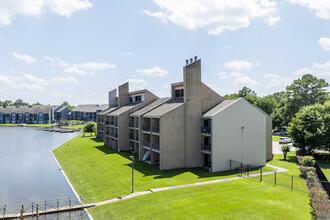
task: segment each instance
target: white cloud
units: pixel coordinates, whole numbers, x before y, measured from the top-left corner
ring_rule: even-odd
[[[160,8],[160,11],[152,12],[148,10],[142,10],[146,15],[160,19],[163,22],[171,22],[179,26],[189,29],[196,29],[203,28],[207,30],[209,34],[219,35],[222,31],[227,30],[233,31],[242,28],[249,27],[251,20],[258,18],[265,18],[271,26],[273,24],[269,20],[273,21],[277,19],[268,17],[274,17],[277,11],[277,5],[276,1],[262,0],[216,0],[196,0],[192,1],[188,0],[153,0],[156,5]]]
[[[95,71],[107,69],[112,69],[116,68],[116,66],[111,64],[106,63],[92,62],[87,62],[85,63],[77,64],[73,64],[73,67],[80,68],[93,71],[93,70]]]
[[[297,70],[292,74],[300,76],[306,74],[308,74],[306,73],[312,74],[319,77],[330,77],[330,60],[322,64],[316,63],[313,64],[312,67],[304,67]]]
[[[139,90],[144,89],[147,84],[147,82],[143,79],[135,79],[131,78],[133,79],[128,79],[125,81],[130,83],[129,84],[130,91]]]
[[[92,72],[89,72],[82,70],[79,69],[74,67],[68,67],[70,68],[66,68],[64,71],[65,73],[70,74],[78,75],[83,76],[92,76],[96,75]]]
[[[24,74],[22,78],[26,79],[24,80],[29,80],[29,81],[37,83],[41,85],[46,85],[48,84],[46,80],[42,78],[40,78],[30,74]]]
[[[149,69],[140,69],[136,70],[137,73],[141,73],[143,75],[153,76],[158,77],[165,76],[169,74],[169,72],[160,68],[157,66]]]
[[[27,63],[36,63],[38,60],[35,58],[29,55],[25,54],[19,54],[15,52],[12,53],[13,57],[19,60],[23,61]]]
[[[168,84],[164,85],[163,84],[162,89],[169,89],[170,87],[170,85],[166,85]]]
[[[246,76],[241,76],[243,77],[236,78],[234,81],[234,85],[258,85],[258,82],[257,82]]]
[[[249,70],[251,69],[259,66],[259,63],[257,62],[254,63],[246,61],[240,61],[234,60],[226,63],[224,63],[224,66],[230,70],[236,70],[240,71],[243,70]]]
[[[301,6],[308,7],[310,10],[315,11],[317,17],[324,19],[330,19],[330,1],[326,0],[288,0],[293,4],[299,5]]]
[[[128,51],[126,52],[120,52],[120,56],[128,56],[133,55],[133,52]]]
[[[224,72],[219,72],[218,75],[220,79],[228,79],[238,77],[240,77],[244,75],[238,72],[233,72],[230,74],[228,74]]]
[[[320,38],[318,42],[322,48],[326,51],[330,51],[330,38],[328,38],[322,37],[324,38]]]
[[[269,79],[270,79],[270,82],[266,84],[266,87],[269,88],[283,88],[283,89],[293,81],[295,79],[288,77],[283,77],[277,74],[264,74],[264,78]]]
[[[25,90],[34,91],[43,91],[44,89],[44,85],[48,85],[46,81],[42,79],[29,74],[25,74],[22,76],[17,77],[19,76],[4,75],[0,75],[0,82],[2,82],[13,89],[18,90],[22,90],[27,91]],[[28,81],[32,81],[32,83],[26,82]],[[23,79],[25,79],[24,81],[23,83]]]
[[[267,23],[271,26],[275,25],[280,19],[280,17],[279,16],[275,17],[269,16],[271,17],[269,17],[266,19]]]
[[[68,17],[69,18],[73,12],[81,10],[86,10],[92,7],[92,4],[87,0],[50,0],[49,3],[50,11],[54,13],[59,15]]]
[[[56,14],[68,17],[70,17],[73,12],[80,10],[86,10],[92,7],[92,4],[87,0],[0,0],[0,26],[5,26],[10,25],[12,21],[15,17],[17,15],[36,16],[37,17],[49,11]]]
[[[73,76],[65,77],[57,76],[53,78],[49,81],[52,83],[56,85],[58,83],[69,83],[78,84],[78,80],[77,82],[76,78],[72,77]]]
[[[49,60],[51,63],[50,65],[54,67],[56,66],[61,67],[66,67],[70,65],[68,62],[64,61],[60,58],[54,58],[46,56],[45,55],[45,59]]]

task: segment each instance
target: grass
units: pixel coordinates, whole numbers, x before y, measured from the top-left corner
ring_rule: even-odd
[[[129,158],[132,154],[125,152],[118,152],[104,145],[100,139],[94,137],[79,135],[53,151],[55,155],[77,192],[92,201],[96,202],[124,195],[129,194],[131,190],[131,161]],[[154,188],[184,184],[237,176],[237,171],[229,171],[213,173],[201,168],[185,169],[178,169],[166,171],[161,171],[157,168],[149,165],[143,162],[139,162],[136,155],[134,176],[135,186],[135,191],[142,191]],[[274,169],[266,167],[262,170],[266,172]]]
[[[318,161],[319,166],[326,177],[329,182],[330,180],[330,161]]]
[[[220,219],[312,219],[312,210],[309,204],[308,194],[296,190],[292,191],[288,188],[279,186],[274,186],[271,181],[267,182],[267,178],[264,174],[264,182],[259,182],[257,178],[252,178],[199,186],[163,191],[88,209],[95,219]],[[94,137],[80,135],[54,150],[54,153],[78,193],[95,202],[120,196],[131,193],[131,168],[130,153],[116,151],[104,145],[101,140]],[[229,171],[225,172],[211,173],[201,168],[189,169],[179,169],[167,171],[161,171],[150,165],[135,160],[135,191],[141,191],[159,187],[183,184],[237,176],[235,172]],[[287,176],[300,174],[299,168],[295,161],[295,152],[289,152],[287,161],[283,161],[283,155],[275,155],[273,160],[269,164],[289,169]],[[298,178],[294,184],[306,189],[305,183],[303,179]],[[270,171],[269,167],[264,167],[263,172]]]
[[[49,127],[54,126],[54,124],[26,124],[27,127]],[[0,126],[10,126],[8,127],[12,126],[16,126],[19,124],[0,124]]]
[[[277,135],[273,135],[272,138],[273,141],[280,141],[278,140],[282,137],[289,137],[290,138],[289,134],[285,135],[280,135],[282,136]]]
[[[275,187],[270,184],[250,179],[242,179],[233,181],[171,190],[145,195],[89,209],[92,215],[95,220],[102,219],[231,219],[287,219],[312,219],[312,210],[309,204],[309,199],[308,194],[290,190],[283,187]]]

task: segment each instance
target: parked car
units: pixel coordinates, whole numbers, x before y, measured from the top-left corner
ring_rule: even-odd
[[[288,137],[281,137],[279,140],[279,144],[285,144],[290,143],[293,141]]]
[[[277,131],[279,132],[275,132],[274,135],[286,135],[288,133],[285,131]]]

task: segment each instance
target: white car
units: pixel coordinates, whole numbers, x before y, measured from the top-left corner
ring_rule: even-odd
[[[286,137],[281,137],[279,140],[279,144],[285,144],[293,142],[292,141],[290,138]]]

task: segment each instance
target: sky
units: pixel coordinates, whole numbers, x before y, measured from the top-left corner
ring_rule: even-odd
[[[221,95],[235,93],[245,85],[255,91],[259,96],[263,96],[285,90],[286,86],[304,74],[309,73],[330,82],[330,1],[325,0],[128,0],[0,0],[0,101],[22,99],[27,103],[60,104],[67,100],[71,105],[107,103],[107,92],[129,80],[131,91],[144,88],[161,97],[170,96],[170,84],[182,81],[183,69],[186,60],[198,56],[202,63],[202,81]]]

